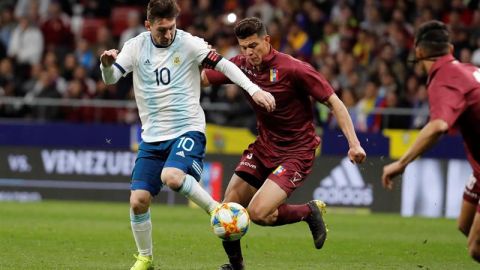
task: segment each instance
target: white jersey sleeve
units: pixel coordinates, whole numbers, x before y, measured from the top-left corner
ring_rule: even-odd
[[[190,44],[191,44],[193,51],[194,49],[195,58],[198,64],[208,68],[214,69],[221,72],[227,76],[230,80],[248,92],[251,96],[258,91],[261,90],[257,85],[250,81],[246,75],[234,64],[217,53],[213,51],[209,48],[207,43],[201,38],[195,36],[191,36],[192,40]]]
[[[121,51],[118,55],[116,60],[111,67],[105,67],[100,63],[100,67],[102,74],[103,81],[107,84],[113,84],[117,82],[122,76],[124,77],[130,72],[132,72],[134,64],[133,63],[134,56],[138,50],[135,45],[135,39],[132,39],[126,42]]]
[[[129,73],[133,71],[134,63],[135,65],[134,60],[138,54],[138,48],[137,43],[138,43],[136,38],[133,38],[126,42],[118,55],[114,65],[122,74],[124,77]]]
[[[191,42],[189,43],[194,54],[196,63],[199,65],[203,64],[202,63],[210,52],[211,50],[208,46],[207,42],[203,39],[195,36],[191,36]]]
[[[222,72],[226,76],[233,82],[248,92],[252,97],[256,92],[261,90],[261,88],[252,82],[250,80],[235,64],[230,61],[226,59],[221,59],[215,67],[215,70]]]

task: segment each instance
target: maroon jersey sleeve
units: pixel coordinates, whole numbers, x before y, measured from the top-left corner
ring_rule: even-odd
[[[323,102],[327,100],[334,92],[333,88],[325,78],[310,65],[303,62],[299,61],[295,69],[295,77],[299,79],[300,86],[304,89],[313,97],[319,102]]]
[[[207,77],[210,84],[213,85],[230,84],[231,82],[224,74],[215,70],[211,69],[204,69],[205,74]]]
[[[456,83],[447,81],[439,80],[432,80],[431,85],[429,85],[429,90],[430,120],[441,119],[446,121],[449,127],[452,127],[458,118],[463,112],[465,110],[466,104],[465,96],[463,94],[461,90],[455,87]]]
[[[231,84],[232,84],[231,80],[222,73],[212,69],[205,69],[205,74],[207,77],[211,85]],[[239,58],[240,57],[236,56],[232,58],[229,60],[235,64],[235,65],[239,66]]]

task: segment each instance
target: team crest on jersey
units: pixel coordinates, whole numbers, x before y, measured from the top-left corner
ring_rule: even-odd
[[[176,67],[177,66],[181,64],[181,58],[179,53],[174,53],[173,58],[173,63]]]
[[[273,174],[279,176],[283,175],[286,171],[286,169],[281,165],[279,165],[273,172]]]
[[[276,68],[272,68],[271,70],[270,68],[270,81],[273,82],[277,82],[278,80],[278,70]]]

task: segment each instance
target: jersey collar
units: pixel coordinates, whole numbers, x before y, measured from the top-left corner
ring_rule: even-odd
[[[278,53],[277,49],[276,51],[271,45],[270,47],[270,52],[262,58],[262,62],[259,67],[259,70],[263,70],[269,67],[273,61],[274,58]]]
[[[150,39],[153,45],[157,48],[167,48],[172,45],[176,38],[177,32],[178,32],[177,30],[179,29],[175,29],[175,33],[174,38],[173,38],[171,43],[165,46],[155,44],[155,43],[151,35],[151,32],[150,35]]]
[[[435,74],[442,66],[448,63],[456,60],[452,54],[447,54],[437,59],[430,70],[428,76],[427,85],[428,85]]]

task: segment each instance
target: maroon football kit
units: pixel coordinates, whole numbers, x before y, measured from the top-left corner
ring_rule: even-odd
[[[312,102],[311,97],[315,100],[321,102],[326,101],[334,92],[329,83],[309,64],[277,51],[272,48],[269,54],[263,58],[261,66],[257,67],[251,65],[243,55],[239,55],[231,59],[249,78],[261,88],[274,96],[276,104],[276,110],[269,113],[263,108],[256,104],[248,94],[244,92],[257,116],[258,137],[244,152],[240,162],[234,172],[254,187],[259,188],[267,178],[274,181],[289,195],[302,184],[306,176],[310,173],[313,166],[315,155],[315,149],[320,145],[320,139],[316,134],[313,119]],[[231,83],[228,78],[221,73],[213,70],[206,70],[206,74],[210,83],[214,85]]]
[[[434,64],[429,74],[428,83],[428,91],[430,107],[430,120],[441,119],[447,122],[450,127],[458,127],[462,135],[468,159],[473,169],[473,176],[467,184],[464,193],[464,199],[478,205],[480,196],[480,69],[472,65],[460,63],[451,55],[446,55],[437,60]],[[476,209],[480,213],[480,204]]]

